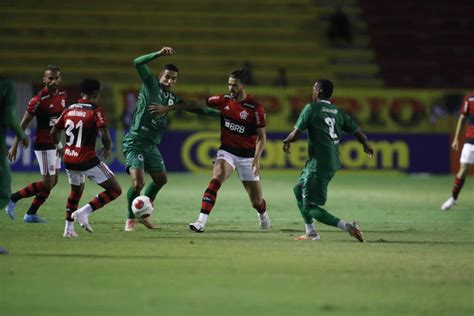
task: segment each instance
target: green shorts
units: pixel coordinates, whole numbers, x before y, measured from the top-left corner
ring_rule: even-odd
[[[0,148],[0,175],[1,173],[0,180],[0,208],[3,209],[6,205],[10,199],[11,195],[11,179],[10,166],[8,161],[6,157],[7,153],[5,146],[0,145],[3,148]]]
[[[302,189],[303,201],[304,205],[315,205],[322,206],[326,203],[327,197],[327,188],[329,183],[334,176],[336,171],[319,171],[312,169],[308,169],[304,168],[298,180],[298,184],[302,185]]]
[[[156,146],[140,147],[136,146],[132,146],[124,144],[124,151],[126,170],[128,173],[130,169],[142,169],[149,173],[156,172],[166,172],[166,170],[163,158],[160,152]]]

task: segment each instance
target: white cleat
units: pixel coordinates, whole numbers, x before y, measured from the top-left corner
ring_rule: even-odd
[[[441,210],[445,211],[450,209],[452,207],[456,205],[456,200],[452,197],[451,197],[443,203],[441,207]]]
[[[131,232],[135,231],[136,227],[136,223],[135,219],[127,219],[125,225],[125,229],[123,229],[127,232]]]
[[[202,222],[198,221],[194,222],[196,223],[191,223],[189,224],[189,228],[197,233],[201,233],[204,232],[205,228],[205,226]]]
[[[77,238],[78,236],[78,234],[72,229],[73,230],[69,229],[65,229],[64,234],[63,232],[63,237],[66,238]]]
[[[71,216],[74,220],[79,223],[84,230],[90,233],[94,232],[88,221],[88,216],[86,213],[79,211],[74,211]]]
[[[316,231],[312,231],[310,232],[305,234],[295,238],[293,239],[297,241],[310,240],[315,241],[320,240],[320,236]]]
[[[270,219],[267,212],[263,213],[264,214],[257,213],[259,220],[261,230],[262,229],[268,229],[272,226],[271,225]]]

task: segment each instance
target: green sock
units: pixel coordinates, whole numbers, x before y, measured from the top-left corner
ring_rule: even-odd
[[[302,185],[296,184],[293,189],[296,199],[298,208],[304,220],[305,224],[309,224],[313,223],[312,217],[308,210],[303,207]]]
[[[157,194],[161,188],[162,187],[158,187],[154,182],[151,182],[150,184],[146,186],[145,191],[145,195],[148,196],[153,202],[155,199]]]
[[[127,192],[128,211],[128,219],[134,219],[135,217],[134,213],[133,213],[131,205],[133,200],[140,195],[140,192],[135,192],[132,187],[130,187]]]
[[[318,221],[323,223],[327,225],[337,227],[337,225],[340,219],[334,216],[321,207],[313,205],[309,206],[306,206],[304,209],[314,218]]]

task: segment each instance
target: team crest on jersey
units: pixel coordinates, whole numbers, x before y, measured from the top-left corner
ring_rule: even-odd
[[[174,105],[174,100],[173,99],[169,99],[168,102],[168,106],[170,106]]]
[[[248,118],[249,114],[248,112],[244,110],[245,111],[240,112],[240,118],[244,120],[246,120]]]

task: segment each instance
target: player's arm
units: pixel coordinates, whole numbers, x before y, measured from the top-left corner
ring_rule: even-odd
[[[460,150],[459,149],[459,137],[461,133],[461,131],[464,126],[466,119],[466,115],[463,113],[461,113],[458,120],[454,137],[451,147],[456,151]]]
[[[111,150],[112,144],[110,135],[109,131],[107,127],[102,127],[98,129],[98,131],[101,137],[101,139],[103,146],[103,150],[102,157],[103,159],[107,159],[109,158],[111,154]]]
[[[12,144],[16,144],[15,149],[18,145],[19,140],[21,140],[23,147],[27,148],[29,144],[29,140],[19,122],[16,116],[15,109],[17,99],[13,84],[11,81],[8,81],[8,85],[6,88],[4,99],[5,113],[4,121],[6,126],[8,126],[16,135]],[[9,150],[8,157],[10,161],[16,159],[16,148],[13,155],[11,155]]]
[[[303,132],[299,129],[295,127],[283,141],[283,151],[286,153],[290,153],[290,151],[291,143],[294,142],[300,138]]]
[[[163,47],[161,50],[138,57],[133,61],[134,65],[137,70],[139,75],[143,82],[144,81],[152,74],[152,73],[150,69],[147,64],[149,62],[157,58],[167,56],[173,55],[175,52],[173,48],[169,47]]]
[[[152,103],[148,108],[150,112],[156,115],[162,115],[172,111],[184,110],[195,114],[199,114],[211,116],[220,116],[220,111],[218,110],[207,107],[207,105],[203,103],[198,103],[194,101],[182,101],[182,102],[169,106],[165,106],[160,104]]]
[[[254,174],[254,175],[258,175],[259,173],[260,166],[259,161],[263,152],[265,148],[266,140],[266,128],[264,127],[260,127],[256,129],[257,136],[255,153],[254,158],[252,163],[252,167]]]
[[[21,139],[17,136],[16,135],[11,146],[8,152],[8,159],[11,161],[15,160],[16,158],[18,146],[20,140]],[[23,132],[24,135],[24,130],[28,127],[29,123],[33,120],[34,116],[30,113],[27,111],[25,111],[24,115],[20,123],[20,128]],[[25,138],[23,138],[22,141],[23,146],[25,146]],[[26,147],[28,147],[28,139],[26,142]],[[15,119],[16,121],[16,116]]]
[[[356,137],[360,144],[361,142],[362,146],[363,144],[364,152],[368,154],[369,157],[372,157],[374,153],[374,151],[372,145],[368,143],[368,139],[366,135],[362,131],[360,128],[358,128],[353,135]]]
[[[64,128],[64,115],[65,111],[58,119],[53,127],[50,132],[51,138],[52,141],[56,148],[56,153],[57,157],[62,158],[64,155],[65,149],[60,139],[61,137],[61,133]]]

